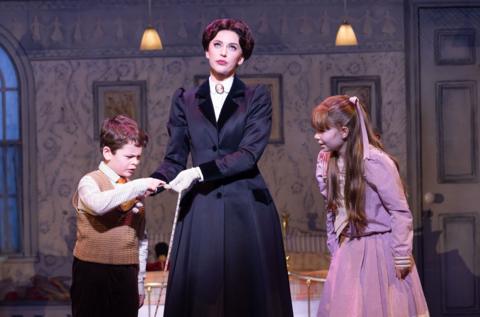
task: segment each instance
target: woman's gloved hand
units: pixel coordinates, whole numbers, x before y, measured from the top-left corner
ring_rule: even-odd
[[[182,171],[170,182],[164,186],[165,188],[175,190],[173,191],[179,192],[188,190],[194,183],[202,178],[201,172],[198,166],[188,169]]]

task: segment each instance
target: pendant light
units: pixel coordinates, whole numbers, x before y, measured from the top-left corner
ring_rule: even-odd
[[[155,28],[152,26],[151,11],[151,0],[147,0],[148,2],[148,26],[146,27],[144,32],[142,38],[140,46],[140,50],[162,50],[163,46],[159,35]]]
[[[353,46],[358,45],[358,42],[355,33],[351,24],[346,20],[347,14],[347,0],[344,0],[344,12],[345,18],[341,25],[340,26],[337,32],[335,43],[336,46]]]

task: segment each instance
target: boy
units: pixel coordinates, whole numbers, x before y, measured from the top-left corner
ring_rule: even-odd
[[[148,243],[145,230],[145,217],[142,200],[164,183],[154,178],[144,178],[128,181],[136,169],[140,159],[143,147],[147,145],[148,137],[138,126],[135,121],[123,115],[119,115],[103,121],[100,137],[100,145],[104,160],[100,164],[98,169],[83,176],[73,197],[73,204],[77,212],[77,239],[73,253],[74,257],[72,273],[72,282],[71,293],[73,317],[118,316],[132,317],[138,315],[138,308],[142,306],[144,297],[143,281],[145,276],[145,269]]]

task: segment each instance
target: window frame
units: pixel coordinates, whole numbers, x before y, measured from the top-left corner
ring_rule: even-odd
[[[7,255],[7,261],[24,260],[35,260],[38,255],[38,235],[37,196],[36,149],[36,126],[35,103],[35,94],[33,74],[31,64],[24,49],[12,34],[0,25],[0,45],[6,52],[9,56],[17,72],[19,103],[21,125],[22,179],[21,181],[22,185],[20,224],[21,252],[11,255]]]

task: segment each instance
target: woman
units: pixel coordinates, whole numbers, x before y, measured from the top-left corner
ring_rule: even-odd
[[[153,176],[169,182],[169,187],[183,195],[179,217],[174,238],[165,307],[165,317],[198,316],[271,316],[280,317],[293,315],[279,219],[272,198],[258,169],[257,163],[267,145],[271,127],[271,102],[269,93],[264,86],[248,87],[235,76],[236,68],[250,57],[254,46],[254,41],[247,25],[242,21],[231,19],[218,19],[210,23],[203,32],[202,42],[210,67],[210,78],[197,88],[190,90],[178,89],[174,96],[168,126],[170,138],[164,160]],[[191,153],[193,167],[185,170],[189,153]]]

